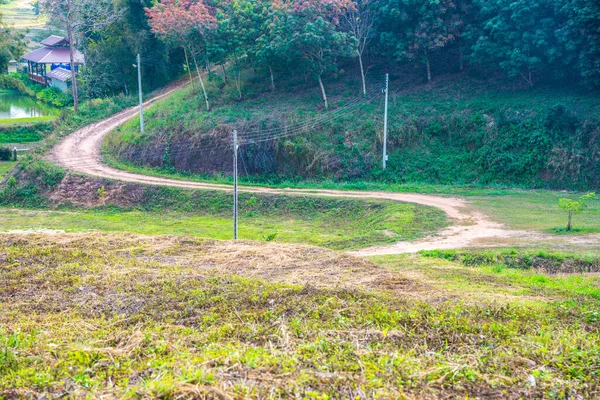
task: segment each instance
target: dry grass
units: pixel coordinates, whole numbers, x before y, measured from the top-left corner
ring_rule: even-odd
[[[493,398],[596,397],[600,395],[600,326],[593,313],[600,303],[593,293],[574,295],[555,292],[522,293],[526,300],[485,299],[455,285],[447,291],[440,283],[447,282],[464,267],[444,260],[440,269],[435,260],[411,256],[382,260],[387,268],[343,254],[307,246],[246,242],[234,243],[181,237],[93,234],[60,234],[52,235],[1,235],[0,245],[0,398],[233,398],[461,398],[470,397]],[[474,284],[500,291],[515,283],[470,269]]]

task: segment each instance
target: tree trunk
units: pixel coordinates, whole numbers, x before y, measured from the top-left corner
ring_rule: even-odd
[[[193,80],[190,67],[188,58],[187,51],[185,47],[183,47],[185,56],[186,63],[189,75],[190,81],[190,82],[192,85],[192,87],[194,87],[193,82]]]
[[[79,104],[77,84],[76,75],[74,53],[74,39],[73,30],[69,14],[69,11],[67,11],[67,30],[70,49],[70,60],[71,76],[72,90],[74,106],[74,111],[78,113]]]
[[[223,63],[221,66],[222,67],[223,77],[225,85],[227,84],[227,78],[225,66]]]
[[[127,84],[126,82],[124,83],[125,95],[128,96],[129,96],[129,93]]]
[[[431,73],[430,61],[428,53],[426,51],[425,61],[426,60],[427,79],[427,80],[429,84],[432,80]]]
[[[324,103],[325,109],[328,110],[328,102],[326,92],[322,81],[321,74],[319,74],[318,77],[318,79],[322,94]]]
[[[240,100],[242,99],[241,84],[241,71],[238,69],[237,73],[234,75],[234,79],[238,93],[238,99]]]
[[[572,227],[572,211],[569,211],[568,214],[568,218],[567,231],[571,231]]]
[[[363,96],[366,96],[366,85],[364,68],[363,64],[362,55],[359,50],[358,55],[358,56],[360,67],[360,69],[362,81],[362,86]]]
[[[271,82],[271,88],[272,92],[275,92],[274,76],[272,67],[269,65],[270,78]]]
[[[462,44],[459,44],[459,68],[461,72],[464,70],[464,62],[463,49]]]
[[[206,70],[209,76],[210,76],[212,71],[211,72],[211,67],[210,62],[208,58],[205,59],[206,66]]]
[[[209,101],[207,95],[201,74],[196,61],[195,55],[196,54],[192,53],[193,59],[195,66],[197,72],[198,78],[200,82],[204,97],[207,111],[210,111]]]

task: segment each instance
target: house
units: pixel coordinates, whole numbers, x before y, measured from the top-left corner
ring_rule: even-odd
[[[69,41],[64,37],[53,35],[40,42],[44,46],[21,57],[27,61],[29,79],[47,86],[52,86],[57,87],[64,91],[68,90],[71,69],[70,62],[70,48]],[[84,55],[74,48],[74,54],[75,72],[77,73],[80,66],[85,64]],[[65,71],[70,75],[67,79]]]
[[[70,82],[72,77],[71,75],[71,71],[64,68],[60,67],[54,69],[47,73],[46,77],[48,82],[48,86],[55,87],[63,91],[67,91],[70,87]]]

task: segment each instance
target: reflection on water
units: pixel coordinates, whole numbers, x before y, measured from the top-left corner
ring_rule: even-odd
[[[0,119],[26,118],[30,118],[43,116],[56,115],[60,112],[58,109],[41,103],[30,97],[19,93],[11,92],[0,92]]]

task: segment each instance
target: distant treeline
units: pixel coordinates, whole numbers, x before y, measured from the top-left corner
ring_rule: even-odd
[[[89,61],[85,73],[85,89],[92,95],[136,90],[136,70],[133,66],[136,52],[142,54],[145,86],[156,87],[182,72],[186,63],[191,73],[228,64],[229,74],[224,77],[237,87],[239,97],[243,97],[242,70],[250,68],[264,76],[274,90],[287,74],[302,74],[320,86],[326,107],[327,99],[323,78],[337,73],[341,62],[356,58],[356,68],[362,71],[410,62],[421,67],[423,80],[434,80],[437,74],[467,69],[484,74],[503,74],[532,86],[539,83],[566,79],[590,87],[600,87],[600,2],[587,0],[216,0],[123,0],[112,5],[120,18],[98,31],[87,29],[80,36]],[[107,1],[99,0],[89,6]]]

